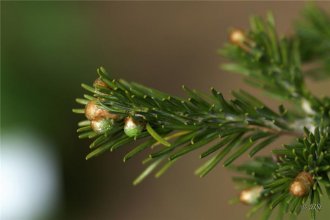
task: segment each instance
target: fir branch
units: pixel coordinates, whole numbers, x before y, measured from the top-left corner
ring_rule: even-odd
[[[305,75],[314,79],[323,79],[330,76],[330,18],[328,14],[324,11],[314,5],[310,3],[305,9],[303,13],[303,20],[297,23],[296,28],[297,37],[299,40],[301,58],[304,63],[304,69]]]
[[[85,158],[89,159],[104,153],[122,148],[128,144],[134,144],[139,140],[139,144],[128,151],[122,160],[125,162],[143,152],[147,152],[147,157],[142,163],[148,166],[134,181],[134,186],[152,173],[158,178],[177,161],[187,154],[197,150],[201,151],[200,158],[211,157],[194,172],[203,178],[220,163],[233,168],[237,171],[245,173],[245,176],[234,177],[234,181],[238,183],[242,190],[239,199],[234,200],[253,206],[247,215],[250,216],[263,208],[263,219],[268,219],[277,207],[280,220],[287,213],[299,214],[305,205],[321,204],[322,187],[330,198],[330,98],[326,97],[320,99],[311,94],[304,82],[304,76],[311,73],[304,67],[307,63],[320,61],[324,63],[311,71],[329,75],[330,66],[325,63],[329,60],[330,16],[316,8],[308,7],[304,15],[305,20],[297,25],[297,34],[289,37],[280,37],[276,34],[274,18],[270,15],[265,20],[259,17],[252,17],[250,30],[245,33],[240,30],[234,30],[230,36],[230,41],[220,52],[231,61],[223,69],[244,74],[249,82],[273,95],[290,101],[297,106],[297,110],[289,110],[280,104],[278,111],[274,111],[253,96],[242,90],[234,91],[232,100],[225,99],[222,94],[212,87],[208,95],[182,86],[188,98],[176,97],[136,83],[110,77],[102,66],[97,71],[99,78],[90,86],[85,84],[81,86],[89,92],[75,101],[84,107],[72,110],[78,114],[85,114],[88,120],[84,120],[78,123],[79,138],[94,139],[90,145],[91,151]],[[261,151],[283,135],[299,138],[294,142],[273,151],[274,157],[254,157]],[[232,166],[233,162],[245,153],[254,159],[242,165]],[[315,219],[317,209],[312,208],[310,218]],[[312,46],[317,43],[321,46]]]
[[[97,70],[100,76],[99,80],[104,83],[103,87],[95,86],[94,88],[84,84],[83,88],[95,94],[87,99],[78,99],[77,102],[84,105],[89,102],[97,102],[98,108],[103,109],[113,115],[119,115],[110,128],[101,133],[94,132],[91,127],[82,123],[83,127],[78,130],[81,138],[97,138],[91,145],[92,151],[85,159],[89,159],[108,150],[112,151],[121,147],[125,144],[134,142],[138,139],[144,138],[144,143],[134,148],[124,157],[124,161],[151,147],[150,158],[159,164],[159,158],[167,159],[171,161],[176,160],[188,153],[204,147],[212,142],[213,146],[201,154],[201,159],[214,153],[218,154],[207,161],[196,173],[201,176],[205,176],[210,171],[223,159],[228,156],[223,165],[228,166],[245,152],[250,151],[250,155],[253,156],[281,135],[289,135],[298,136],[302,134],[302,127],[298,128],[295,121],[299,116],[282,108],[282,113],[274,111],[267,107],[263,103],[244,91],[233,92],[234,99],[226,101],[221,93],[212,88],[209,96],[205,97],[195,90],[183,87],[188,95],[187,99],[172,96],[141,85],[120,80],[111,79],[106,73],[103,67]],[[138,118],[147,125],[143,132],[133,137],[127,137],[123,131],[125,124],[123,119],[129,117]],[[73,112],[80,113],[85,112],[84,108]],[[154,149],[157,144],[159,150]],[[155,167],[153,163],[149,166]]]
[[[233,180],[240,185],[241,189],[248,189],[257,186],[262,186],[263,190],[258,197],[258,200],[254,203],[252,208],[248,215],[252,215],[259,209],[263,207],[272,210],[279,205],[279,213],[288,212],[292,214],[299,214],[303,207],[309,207],[314,206],[317,208],[310,208],[311,218],[315,220],[317,211],[320,211],[321,203],[320,198],[323,193],[322,186],[330,199],[330,186],[329,182],[330,162],[329,145],[330,147],[329,130],[324,128],[316,128],[313,134],[305,128],[305,137],[299,139],[296,143],[289,145],[285,145],[283,149],[272,150],[275,153],[273,158],[265,157],[260,157],[239,166],[233,167],[236,171],[245,173],[246,177],[235,177]],[[312,179],[310,184],[307,183],[308,188],[305,188],[297,193],[294,188],[296,179],[299,174],[310,175]]]
[[[243,40],[229,44],[227,44],[220,51],[221,54],[233,62],[221,66],[227,71],[236,72],[245,75],[248,82],[257,87],[261,88],[282,99],[291,99],[295,100],[309,97],[310,95],[305,86],[303,81],[303,77],[301,73],[301,62],[300,58],[299,45],[297,40],[278,36],[275,29],[275,24],[273,16],[269,13],[267,20],[263,20],[261,17],[252,17],[250,21],[250,31],[246,33],[241,32]]]

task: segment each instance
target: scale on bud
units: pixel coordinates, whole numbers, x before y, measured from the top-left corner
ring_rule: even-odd
[[[309,173],[304,171],[300,173],[299,173],[291,184],[290,187],[290,192],[293,196],[298,197],[302,197],[308,194],[314,182],[313,180],[313,176]]]
[[[256,204],[259,200],[261,196],[262,190],[263,192],[263,187],[261,186],[254,186],[254,187],[246,189],[242,191],[241,190],[240,197],[240,202],[247,205],[252,205]]]
[[[105,83],[99,78],[98,78],[93,82],[93,86],[96,87],[104,87],[104,88],[108,87],[106,83]]]
[[[99,118],[113,119],[117,119],[118,117],[118,115],[110,113],[106,110],[101,108],[97,105],[95,100],[94,100],[87,102],[85,109],[85,115],[87,119],[92,120]]]
[[[112,119],[103,118],[100,118],[92,120],[90,124],[92,129],[98,134],[104,133],[105,132],[110,129],[113,125],[114,124],[114,120]]]
[[[93,86],[96,88],[106,88],[110,89],[110,87],[104,82],[99,78],[98,78],[94,81]]]
[[[125,118],[125,122],[124,129],[125,134],[130,137],[134,137],[138,136],[142,132],[144,128],[144,124],[143,122],[133,118],[134,117],[128,116],[130,117]]]

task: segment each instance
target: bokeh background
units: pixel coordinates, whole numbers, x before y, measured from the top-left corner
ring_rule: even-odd
[[[280,33],[289,34],[305,3],[299,2],[94,2],[1,2],[1,181],[1,219],[17,219],[21,220],[40,219],[146,219],[172,220],[187,219],[197,220],[234,219],[243,219],[248,207],[241,205],[229,206],[227,201],[238,194],[231,181],[232,173],[220,166],[205,178],[201,179],[193,175],[194,169],[203,162],[198,159],[198,153],[193,153],[180,161],[160,179],[149,178],[139,186],[133,187],[131,182],[143,169],[140,156],[125,164],[121,160],[128,147],[113,153],[108,153],[89,161],[84,159],[88,151],[88,141],[78,139],[76,133],[77,123],[82,117],[72,113],[71,109],[77,106],[73,100],[84,92],[80,86],[81,82],[92,82],[96,77],[96,68],[101,65],[116,76],[148,85],[175,95],[183,95],[180,88],[182,84],[204,91],[213,86],[223,92],[226,97],[230,97],[230,90],[245,88],[274,107],[279,103],[271,101],[260,92],[245,85],[241,76],[220,71],[219,64],[224,61],[216,52],[227,39],[227,30],[231,27],[247,28],[249,14],[265,15],[268,10],[274,12]],[[330,95],[329,80],[318,83],[307,81],[310,87],[316,95]],[[330,214],[329,203],[325,203],[319,219],[326,219]],[[321,7],[330,12],[330,2],[316,2]],[[299,219],[306,219],[306,212]]]

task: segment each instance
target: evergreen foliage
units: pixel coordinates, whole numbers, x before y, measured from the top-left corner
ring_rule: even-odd
[[[132,183],[138,184],[151,173],[158,177],[183,156],[195,150],[202,149],[200,156],[205,162],[194,172],[202,177],[216,168],[219,163],[245,175],[234,178],[234,182],[238,183],[245,194],[258,192],[252,187],[262,187],[261,193],[253,196],[258,200],[248,201],[244,196],[240,201],[252,205],[249,216],[262,209],[264,219],[268,219],[274,209],[278,207],[279,219],[283,218],[285,213],[299,214],[304,206],[310,205],[311,219],[314,219],[322,204],[321,197],[324,193],[330,198],[330,97],[319,98],[313,95],[307,88],[304,81],[305,76],[320,79],[330,76],[330,16],[314,6],[307,6],[302,19],[296,26],[294,35],[288,36],[280,36],[276,33],[274,17],[269,14],[266,19],[259,17],[251,17],[250,30],[245,33],[239,30],[234,30],[235,37],[220,50],[221,55],[230,61],[222,66],[224,70],[243,74],[247,82],[265,91],[270,95],[293,103],[294,108],[289,110],[281,104],[276,112],[250,94],[241,90],[233,92],[233,99],[227,101],[220,92],[213,88],[207,94],[182,86],[188,98],[176,97],[134,82],[128,82],[122,79],[114,79],[101,67],[97,69],[99,77],[92,86],[81,84],[89,93],[76,101],[84,106],[89,105],[89,120],[79,122],[79,138],[89,138],[93,140],[90,146],[91,150],[86,160],[108,151],[113,151],[141,139],[137,145],[127,152],[123,159],[125,162],[141,152],[148,152],[148,156],[143,162],[147,167]],[[256,156],[261,151],[283,135],[295,137],[291,143],[273,150],[273,157]],[[252,159],[240,166],[232,163],[243,154],[248,154]],[[86,114],[85,108],[72,110],[77,113]]]

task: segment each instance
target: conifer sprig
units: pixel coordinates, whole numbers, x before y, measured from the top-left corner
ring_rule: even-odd
[[[188,153],[199,150],[201,159],[209,157],[195,173],[203,178],[220,163],[246,175],[233,178],[241,187],[239,202],[253,206],[248,217],[263,208],[263,219],[268,219],[276,207],[279,211],[279,219],[282,219],[285,213],[299,214],[304,207],[308,204],[312,219],[316,219],[316,212],[320,210],[323,189],[330,199],[330,97],[317,98],[309,91],[304,81],[304,76],[319,76],[326,77],[330,75],[330,43],[330,16],[315,7],[308,6],[304,14],[304,20],[296,25],[296,34],[287,37],[277,36],[274,18],[269,14],[266,20],[259,17],[252,17],[250,30],[245,32],[236,28],[231,32],[230,41],[220,52],[230,61],[222,67],[226,70],[243,74],[248,82],[272,95],[291,102],[297,108],[289,110],[281,104],[276,112],[247,92],[241,90],[232,92],[233,99],[229,100],[212,87],[208,95],[182,86],[188,98],[176,97],[136,83],[114,78],[107,74],[103,67],[96,69],[99,77],[92,86],[81,84],[89,93],[76,100],[83,108],[72,110],[77,113],[85,114],[88,120],[78,122],[79,138],[92,138],[91,151],[85,159],[89,159],[108,151],[113,151],[129,144],[136,145],[129,149],[123,159],[124,162],[143,152],[148,157],[142,162],[148,166],[132,183],[137,184],[152,173],[158,178],[177,161]],[[297,138],[292,143],[273,150],[273,157],[256,157],[256,155],[284,134]],[[234,167],[233,162],[244,154],[248,154],[253,160]],[[311,68],[305,68],[311,63],[317,63]]]
[[[330,142],[328,129],[320,128],[316,128],[314,134],[305,129],[305,138],[299,138],[298,141],[290,145],[286,145],[282,148],[273,150],[273,157],[258,157],[253,160],[241,165],[231,167],[237,171],[245,174],[245,176],[234,177],[233,180],[243,189],[248,189],[255,186],[261,186],[265,189],[260,194],[257,201],[253,205],[250,211],[247,215],[250,216],[263,208],[265,215],[269,216],[274,208],[278,207],[279,216],[286,213],[299,214],[304,207],[310,207],[306,209],[310,211],[311,219],[315,219],[317,211],[321,211],[322,205],[321,198],[324,193],[323,188],[330,199],[330,157],[329,148]],[[297,181],[298,175],[303,176],[309,176],[310,180],[301,178]]]
[[[301,58],[304,63],[305,76],[310,77],[314,79],[322,79],[326,78],[330,76],[330,25],[330,18],[326,12],[318,8],[314,5],[308,5],[304,11],[303,15],[303,19],[297,23],[295,28],[297,37],[299,41]]]
[[[212,146],[205,149],[199,157],[203,158],[212,155],[216,155],[195,172],[202,177],[213,169],[221,160],[228,156],[224,162],[225,167],[230,164],[245,152],[250,152],[250,156],[253,156],[281,135],[299,136],[303,131],[296,128],[295,121],[299,116],[286,110],[283,106],[279,106],[279,112],[273,111],[251,95],[243,91],[233,92],[234,99],[227,102],[221,93],[212,88],[209,97],[187,87],[183,87],[189,98],[185,99],[171,96],[153,89],[134,83],[130,83],[123,80],[113,80],[105,72],[104,68],[98,68],[100,80],[106,84],[107,88],[98,86],[92,87],[83,84],[84,88],[93,93],[92,96],[86,95],[84,99],[76,100],[83,105],[91,101],[95,102],[103,109],[121,118],[115,121],[112,127],[99,134],[93,131],[90,125],[80,122],[83,127],[77,130],[82,133],[79,137],[97,138],[91,145],[93,151],[85,157],[88,159],[106,151],[118,149],[128,143],[134,143],[136,139],[144,138],[144,143],[134,148],[125,155],[124,162],[138,153],[150,148],[149,154],[150,162],[154,161],[158,164],[160,160],[168,159],[166,166],[186,154],[203,147],[212,142]],[[131,137],[124,134],[124,119],[127,117],[139,118],[146,123],[145,129],[138,135]],[[85,113],[84,109],[77,109],[76,112]],[[153,168],[154,163],[150,163]]]

